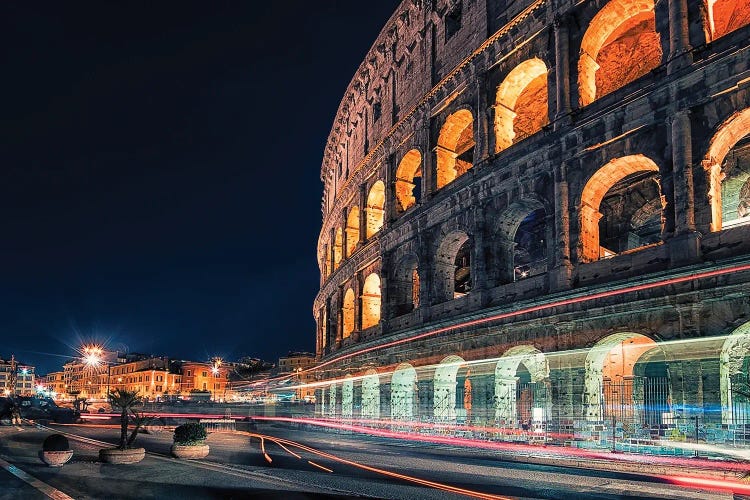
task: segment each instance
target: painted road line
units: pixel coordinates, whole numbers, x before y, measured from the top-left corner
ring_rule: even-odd
[[[59,490],[28,474],[14,465],[0,458],[0,466],[4,469],[33,487],[44,494],[48,497],[57,500],[73,500],[73,498]]]

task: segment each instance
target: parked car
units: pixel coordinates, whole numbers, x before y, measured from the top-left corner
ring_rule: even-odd
[[[13,398],[7,397],[0,397],[0,423],[4,425],[10,425],[12,420],[12,411],[15,403],[19,408],[21,417],[26,419],[37,420],[49,420],[59,423],[75,423],[78,419],[80,415],[77,411],[67,408],[58,407],[52,398],[47,398],[32,396],[17,396]]]

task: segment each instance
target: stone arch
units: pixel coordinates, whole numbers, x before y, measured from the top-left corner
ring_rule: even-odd
[[[746,0],[705,0],[706,9],[708,13],[708,30],[712,41],[731,32],[750,24],[750,1]]]
[[[467,233],[459,230],[455,230],[446,235],[439,244],[435,259],[435,272],[436,300],[441,301],[447,301],[464,295],[470,291],[472,283],[471,268],[471,253],[473,244]]]
[[[341,417],[346,418],[353,418],[354,389],[353,380],[351,375],[347,374],[342,383]]]
[[[618,89],[644,75],[661,64],[662,53],[660,39],[655,27],[654,0],[610,0],[592,19],[582,39],[578,68],[579,105],[586,106],[596,99]]]
[[[456,421],[456,415],[457,374],[459,370],[467,364],[464,359],[455,355],[450,355],[442,360],[436,368],[433,383],[433,406],[434,410],[433,414],[436,419],[443,421]]]
[[[333,253],[333,270],[337,269],[341,263],[343,256],[343,242],[342,231],[340,227],[336,229],[334,242]]]
[[[551,229],[547,223],[547,213],[545,205],[536,198],[524,198],[514,202],[499,215],[496,227],[497,264],[500,283],[505,283],[544,273],[547,269],[547,243],[551,237],[550,233]]]
[[[348,212],[346,227],[346,253],[347,257],[351,256],[355,251],[360,239],[360,219],[359,208],[353,205]]]
[[[362,386],[362,405],[361,414],[362,418],[376,419],[380,417],[380,385],[378,372],[374,369],[369,369],[363,377],[361,382]]]
[[[750,108],[746,108],[735,113],[720,126],[710,141],[709,148],[702,163],[708,177],[709,191],[708,195],[711,208],[711,231],[719,231],[726,225],[730,225],[750,215],[750,192],[744,194],[742,190],[750,179],[750,175],[744,175],[729,179],[739,186],[733,186],[728,182],[724,182],[729,170],[725,162],[730,152],[737,144],[747,138],[750,127]],[[737,217],[731,217],[732,210]]]
[[[532,345],[520,345],[507,350],[498,361],[495,370],[495,390],[494,401],[496,419],[501,425],[516,426],[519,419],[517,404],[519,378],[517,374],[520,366],[524,367],[530,376],[527,382],[545,387],[549,377],[549,367],[545,355]],[[547,410],[549,410],[550,400],[546,391],[538,391],[543,397],[538,397],[532,390],[532,395],[536,396],[537,401],[532,400],[533,407],[540,403]]]
[[[436,154],[436,188],[440,189],[468,171],[473,165],[473,159],[475,142],[473,132],[473,116],[470,110],[461,109],[448,116],[440,131],[435,150]]]
[[[328,410],[327,415],[334,418],[337,414],[337,392],[338,394],[337,385],[334,383],[329,386],[328,400],[329,398],[328,406]]]
[[[399,316],[408,313],[419,307],[420,281],[417,255],[409,254],[400,259],[395,267],[391,283],[393,304],[393,316]]]
[[[362,329],[369,328],[378,324],[380,320],[381,312],[381,281],[378,274],[372,273],[366,277],[363,287],[362,296]]]
[[[658,178],[659,168],[652,160],[641,154],[637,154],[613,159],[599,169],[589,178],[582,191],[579,217],[580,229],[579,239],[580,260],[586,262],[593,261],[616,254],[620,249],[616,251],[608,249],[602,245],[600,230],[600,221],[603,215],[601,211],[602,203],[605,198],[612,189],[625,190],[630,186],[635,186],[639,183],[653,181],[657,182],[658,209],[658,220],[661,225],[664,201],[661,195],[661,188]],[[634,239],[632,248],[644,246]],[[638,219],[634,212],[630,217],[630,222]],[[645,176],[637,176],[644,173],[651,173]]]
[[[383,182],[379,180],[371,186],[367,199],[367,205],[365,210],[366,214],[366,236],[368,239],[377,233],[383,227],[384,219],[385,186]]]
[[[608,401],[605,389],[605,381],[620,387],[626,380],[632,380],[634,373],[634,367],[643,354],[655,348],[659,348],[656,342],[648,336],[633,332],[619,332],[607,336],[599,341],[588,351],[585,363],[584,407],[587,420],[599,421],[613,413],[612,403]],[[631,400],[626,403],[631,407],[626,411],[631,412],[635,404],[630,393]]]
[[[498,87],[496,97],[494,126],[496,142],[496,152],[500,152],[515,143],[539,131],[545,125],[549,123],[547,89],[547,78],[548,70],[544,62],[538,58],[532,58],[521,63],[512,70]]]
[[[355,295],[352,288],[348,288],[345,293],[342,308],[342,319],[343,323],[342,332],[342,338],[347,339],[355,329]]]
[[[750,377],[747,370],[750,351],[750,322],[746,322],[733,331],[724,341],[720,355],[720,389],[722,420],[722,424],[733,424],[737,420],[745,423],[750,413]]]
[[[410,149],[401,160],[396,171],[395,191],[397,202],[397,211],[400,213],[404,212],[416,204],[419,200],[421,196],[422,162],[422,156],[418,149]]]
[[[417,373],[413,366],[407,363],[401,363],[393,373],[391,379],[391,418],[395,420],[411,420],[415,417],[414,407],[417,388]]]

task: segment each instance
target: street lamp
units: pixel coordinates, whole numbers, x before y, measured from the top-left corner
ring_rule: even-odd
[[[111,363],[107,361],[103,358],[103,347],[96,345],[89,346],[84,346],[82,350],[84,354],[83,359],[85,365],[92,369],[96,369],[102,364],[107,367],[107,387],[106,394],[109,398],[110,390],[111,368]]]

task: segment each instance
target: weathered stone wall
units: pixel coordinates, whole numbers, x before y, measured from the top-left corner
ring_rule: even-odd
[[[616,331],[636,332],[657,341],[728,334],[748,319],[748,275],[743,273],[697,284],[666,287],[486,324],[481,328],[459,327],[448,334],[356,355],[352,353],[434,328],[455,325],[529,302],[541,302],[576,293],[597,293],[633,279],[670,276],[704,267],[727,266],[750,253],[750,225],[712,231],[711,139],[738,113],[750,108],[750,27],[742,26],[719,38],[706,29],[705,10],[700,2],[676,0],[654,3],[631,0],[564,2],[430,2],[408,0],[394,13],[354,78],[342,102],[326,148],[321,176],[324,182],[323,223],[318,250],[322,287],[313,307],[318,326],[318,355],[332,367],[358,372],[365,366],[394,369],[401,361],[429,365],[455,353],[467,360],[497,357],[516,345],[530,344],[545,353],[589,347]],[[342,299],[350,287],[356,296],[356,324],[361,326],[363,281],[372,272],[381,277],[381,322],[342,339]],[[543,215],[545,259],[521,277],[513,264],[519,230],[532,212]],[[396,206],[396,168],[411,149],[421,153],[421,190],[418,202],[402,213]],[[446,274],[462,240],[470,246],[471,291],[453,297],[445,289]],[[451,118],[463,110],[470,112],[473,149],[468,154],[442,144]],[[643,221],[655,210],[661,213],[661,230],[655,243],[638,245],[635,228],[628,234],[627,220],[613,222],[616,213]],[[334,252],[336,230],[345,229],[352,206],[359,210],[360,226],[358,245],[335,263]],[[384,226],[371,237],[366,237],[367,196],[378,182],[385,183]],[[580,83],[596,35],[601,41],[597,90],[593,95]],[[418,308],[403,307],[404,266],[416,262],[419,277]],[[597,34],[603,13],[631,9],[636,14],[619,32]],[[621,249],[609,255],[599,236],[601,218],[604,232],[623,231]],[[456,164],[456,179],[438,188],[440,163]],[[508,99],[498,94],[515,86],[519,90]],[[645,181],[628,181],[630,175],[652,175]],[[467,140],[458,126],[453,143]],[[546,120],[540,111],[546,91]],[[583,106],[586,91],[593,100]],[[607,207],[599,207],[606,194]]]

